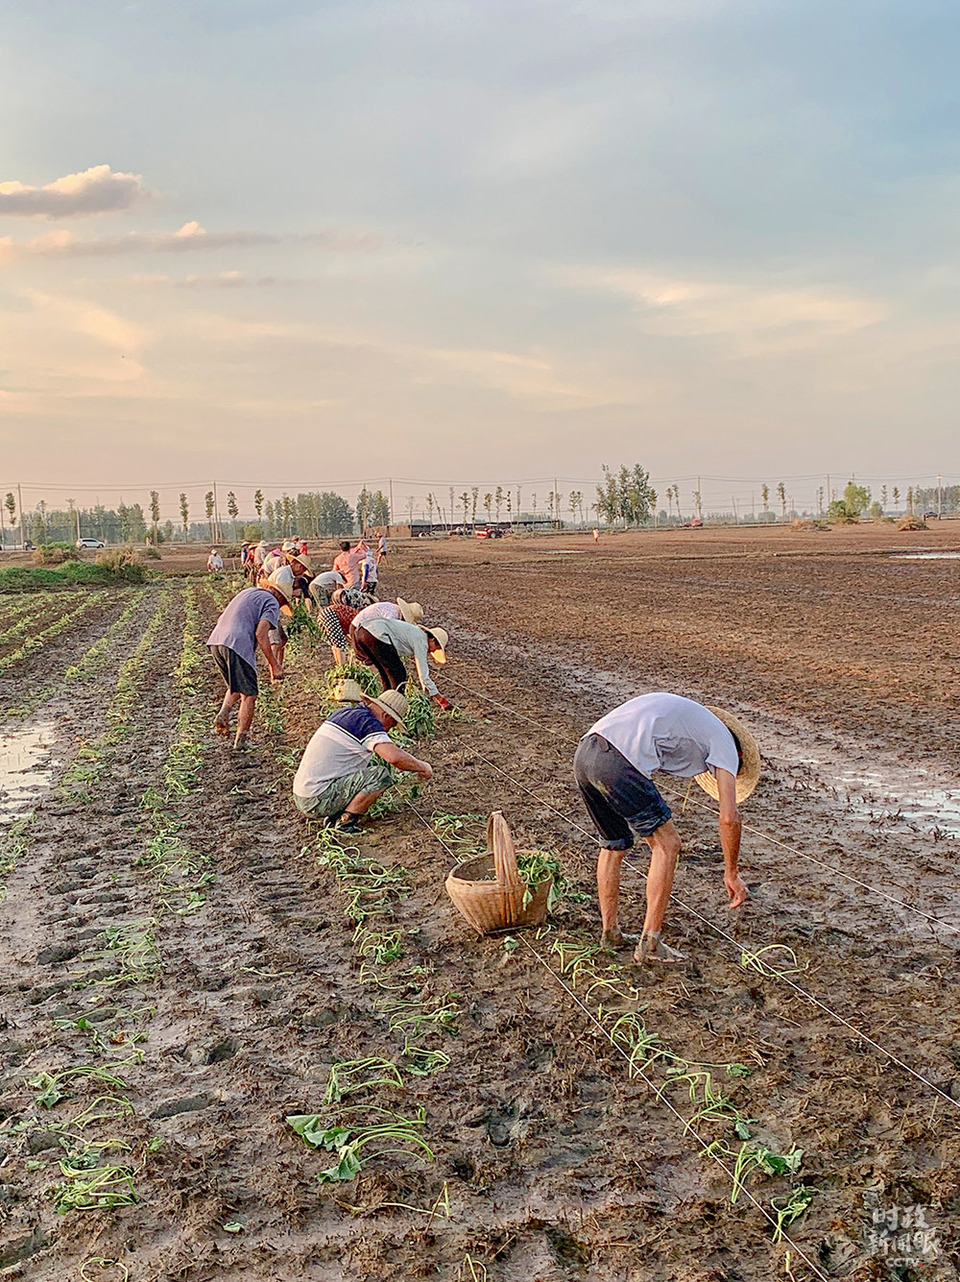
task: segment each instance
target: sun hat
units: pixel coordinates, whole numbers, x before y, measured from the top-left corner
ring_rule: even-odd
[[[760,772],[760,752],[756,739],[740,719],[719,707],[707,706],[709,710],[731,731],[743,758],[736,777],[736,802],[740,803],[748,798],[754,790],[759,780]],[[719,790],[715,776],[710,770],[695,776],[696,781],[703,790],[716,800],[719,800]]]
[[[351,679],[345,679],[341,684],[335,695],[337,701],[343,703],[362,703],[364,696],[363,691],[358,683]]]
[[[298,545],[291,539],[287,538],[282,541],[281,548],[283,551],[288,552],[294,550]]]
[[[304,566],[308,571],[312,571],[312,563],[307,553],[298,551],[294,548],[289,551],[288,556],[291,561],[296,561]]]
[[[433,661],[441,665],[446,662],[446,656],[445,652],[449,642],[449,634],[443,627],[427,627],[420,625],[427,634],[435,640],[440,647],[439,651],[434,651],[430,656]]]
[[[287,604],[281,608],[288,613],[292,613],[292,603],[294,588],[294,575],[288,566],[281,566],[270,573],[267,580],[270,585],[281,592],[286,600]]]
[[[424,611],[421,604],[414,602],[408,602],[399,596],[396,603],[404,621],[410,624],[418,624],[423,617]]]
[[[402,730],[406,730],[404,720],[408,712],[408,704],[406,698],[399,691],[390,689],[377,696],[366,696],[366,701],[375,705],[388,714],[399,726]]]

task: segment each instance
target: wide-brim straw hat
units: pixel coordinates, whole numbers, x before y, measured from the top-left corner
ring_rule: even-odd
[[[431,653],[430,657],[434,662],[443,665],[446,661],[446,650],[449,643],[449,633],[443,628],[438,626],[436,627],[423,627],[424,631],[438,643],[440,649]]]
[[[423,617],[424,610],[421,604],[416,602],[408,602],[399,596],[397,599],[397,605],[404,621],[410,624],[418,624]]]
[[[288,553],[288,557],[291,562],[295,561],[303,566],[308,571],[312,572],[312,563],[308,554],[291,549]]]
[[[736,777],[736,800],[738,804],[748,798],[756,788],[760,775],[761,761],[759,747],[752,733],[740,719],[723,709],[708,705],[708,709],[729,729],[736,741],[742,757],[742,761]],[[696,783],[715,800],[719,800],[719,791],[715,775],[710,770],[695,776]]]
[[[340,686],[336,694],[336,701],[343,703],[359,703],[363,702],[364,696],[363,690],[357,682],[351,679],[345,679]]]
[[[399,726],[402,730],[406,731],[405,719],[408,712],[408,704],[406,698],[399,691],[390,689],[377,696],[366,696],[366,701],[375,705],[388,714]]]

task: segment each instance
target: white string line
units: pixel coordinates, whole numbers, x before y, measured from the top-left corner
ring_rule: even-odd
[[[798,858],[806,860],[882,898],[904,910],[912,913],[960,937],[960,927],[910,904],[824,861],[800,851],[779,839],[741,820],[742,829],[785,850]],[[533,725],[542,731],[543,724],[514,709],[466,686],[462,682],[452,681],[467,693],[484,700]],[[684,796],[684,804],[690,804],[714,814],[712,808],[706,803],[668,787],[664,787],[664,791],[675,797]],[[566,739],[569,743],[573,744],[573,739]],[[865,858],[861,851],[860,857]]]
[[[613,1038],[608,1030],[555,969],[547,962],[524,936],[520,935],[519,940],[608,1041],[618,1055],[625,1060],[630,1071],[628,1076],[639,1075],[660,1101],[682,1124],[685,1132],[693,1136],[703,1153],[714,1161],[731,1181],[731,1187],[737,1187],[737,1181],[732,1171],[712,1149],[710,1144],[699,1134],[656,1084]],[[781,1238],[790,1245],[819,1278],[830,1281],[788,1234],[781,1229]],[[458,857],[448,844],[409,800],[407,804],[423,825],[451,856]],[[741,1185],[742,1192],[776,1230],[777,1222],[758,1199],[745,1186]]]
[[[814,1005],[851,1031],[944,1100],[954,1108],[960,1111],[960,1102],[924,1077],[889,1050],[877,1042],[837,1012],[828,1007],[818,998],[780,972],[774,971],[764,977],[780,979]],[[732,944],[742,956],[743,946],[674,893],[670,896],[674,901],[701,921],[718,935]],[[570,817],[557,810],[519,782],[474,748],[477,756],[492,768],[572,825],[580,828]],[[625,860],[629,869],[641,878],[645,875],[634,865]],[[457,742],[466,743],[461,738]]]

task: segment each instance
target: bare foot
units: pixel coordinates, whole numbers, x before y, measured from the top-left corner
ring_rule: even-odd
[[[687,960],[685,955],[663,943],[659,932],[648,932],[643,935],[634,953],[634,960],[640,963],[655,962],[666,964],[674,964]]]
[[[604,931],[601,936],[601,948],[608,952],[616,952],[639,943],[641,938],[638,934],[623,932],[618,928],[611,931]]]
[[[238,733],[233,746],[235,751],[244,751],[251,746],[249,736],[245,734],[240,736]]]
[[[218,716],[213,723],[215,732],[219,736],[225,737],[229,735],[230,732],[229,721],[224,721]]]

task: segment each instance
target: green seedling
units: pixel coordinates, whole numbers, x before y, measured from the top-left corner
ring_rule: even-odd
[[[455,1023],[461,1012],[457,1006],[444,1004],[452,994],[449,994],[430,1011],[418,1002],[386,1001],[380,1003],[380,1008],[388,1017],[389,1032],[404,1031],[405,1037],[418,1036],[428,1026],[450,1029]]]
[[[53,1187],[49,1192],[54,1201],[56,1212],[62,1216],[74,1210],[110,1209],[117,1206],[135,1204],[138,1200],[134,1184],[134,1173],[129,1167],[110,1165],[91,1169],[73,1164],[71,1160],[62,1160],[59,1165],[66,1182]]]
[[[429,1160],[434,1160],[434,1153],[414,1128],[425,1125],[425,1112],[421,1108],[416,1119],[406,1119],[392,1113],[392,1121],[366,1126],[325,1126],[321,1115],[292,1115],[285,1118],[289,1126],[312,1147],[336,1153],[337,1161],[319,1173],[318,1178],[322,1183],[353,1180],[360,1172],[365,1162],[377,1157],[400,1155],[409,1156],[409,1149],[396,1147],[399,1143],[412,1145]],[[387,1144],[364,1157],[363,1150],[370,1144]]]
[[[409,1062],[404,1064],[405,1071],[412,1076],[424,1077],[448,1067],[451,1061],[449,1056],[441,1051],[430,1050],[417,1046],[412,1046],[408,1044],[404,1046],[403,1053],[404,1059]]]
[[[127,1082],[106,1069],[92,1066],[79,1066],[53,1074],[42,1071],[27,1079],[27,1085],[38,1092],[35,1101],[39,1107],[50,1109],[67,1096],[68,1092],[62,1088],[68,1083],[79,1077],[103,1082],[123,1090],[127,1089]]]
[[[785,1230],[789,1227],[807,1211],[816,1193],[814,1188],[802,1184],[792,1189],[785,1197],[771,1199],[771,1207],[777,1220],[772,1243],[777,1244],[783,1240]]]
[[[741,966],[746,969],[751,969],[768,978],[779,978],[802,973],[809,968],[809,962],[800,965],[794,950],[785,945],[770,944],[755,952],[743,950],[741,954]],[[785,954],[790,964],[786,966],[776,967],[763,958],[770,958],[771,954]]]
[[[366,1088],[383,1085],[392,1086],[403,1086],[403,1079],[397,1067],[392,1061],[381,1058],[368,1058],[361,1060],[339,1062],[331,1066],[323,1101],[324,1105],[339,1103],[343,1099]]]
[[[101,1282],[101,1278],[93,1278],[87,1270],[94,1267],[99,1271],[105,1269],[117,1269],[120,1275],[117,1282],[129,1282],[130,1272],[126,1265],[117,1259],[102,1257],[91,1257],[80,1266],[78,1276],[81,1282]]]

